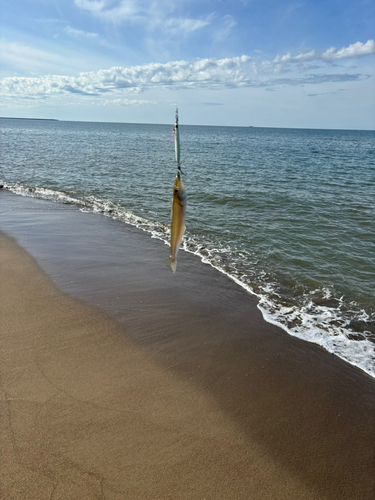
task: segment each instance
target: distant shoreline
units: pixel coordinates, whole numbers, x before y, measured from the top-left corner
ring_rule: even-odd
[[[330,128],[326,129],[318,128],[296,127],[281,127],[241,125],[207,125],[187,124],[187,123],[182,126],[187,127],[228,127],[232,128],[257,129],[298,130],[310,130],[314,131],[318,130],[331,131],[343,131],[366,132],[375,132],[375,129],[334,129]],[[0,119],[18,120],[41,121],[67,122],[76,123],[102,123],[106,124],[110,123],[114,124],[137,125],[171,125],[168,123],[157,123],[135,122],[102,121],[72,120],[63,120],[48,118],[33,118],[11,117],[0,117]]]
[[[0,117],[0,119],[4,119],[19,120],[25,120],[42,121],[60,121],[57,119],[39,118],[28,118],[10,117]]]

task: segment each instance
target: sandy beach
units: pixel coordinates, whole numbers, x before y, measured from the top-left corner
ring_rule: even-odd
[[[73,206],[22,197],[0,189],[1,329],[1,464],[0,499],[5,500],[127,500],[210,499],[241,500],[371,500],[375,495],[375,379],[313,344],[296,339],[263,320],[255,298],[191,254],[181,253],[176,274],[162,264],[168,257],[168,246],[137,229],[103,216],[83,213]]]

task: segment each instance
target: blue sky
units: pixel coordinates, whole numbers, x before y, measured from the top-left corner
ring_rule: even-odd
[[[375,129],[375,8],[373,0],[313,0],[284,2],[272,0],[188,0],[174,1],[157,0],[2,0],[0,40],[0,85],[2,100],[0,112],[1,116],[52,118],[67,120],[161,123],[173,122],[175,106],[179,107],[181,124],[324,128]]]

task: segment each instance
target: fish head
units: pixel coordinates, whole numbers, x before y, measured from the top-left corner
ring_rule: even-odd
[[[177,201],[182,205],[186,205],[186,194],[183,183],[182,181],[180,172],[178,172],[175,179],[173,191],[173,198]]]

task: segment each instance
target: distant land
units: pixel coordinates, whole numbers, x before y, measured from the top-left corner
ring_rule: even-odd
[[[47,121],[60,121],[57,119],[39,118],[28,118],[4,117],[0,117],[0,119],[4,119],[21,120],[30,120]]]
[[[205,125],[189,124],[187,123],[182,126],[218,127],[250,128],[258,129],[293,130],[322,130],[343,131],[374,132],[375,129],[348,129],[344,128],[340,129],[331,128],[325,129],[320,128],[298,127],[284,127],[264,126],[242,125]],[[52,121],[56,122],[60,121],[65,122],[88,123],[112,123],[134,125],[170,125],[170,123],[161,123],[139,122],[122,122],[114,121],[116,122],[106,121],[103,122],[95,120],[71,120],[66,119],[62,120],[50,118],[35,118],[13,117],[1,117],[0,115],[0,119],[18,120],[41,121]]]

